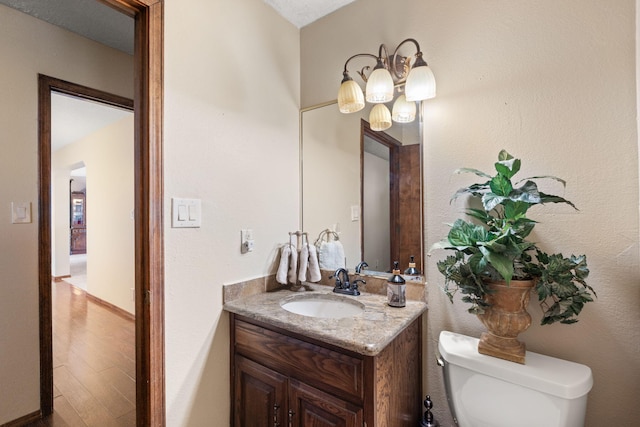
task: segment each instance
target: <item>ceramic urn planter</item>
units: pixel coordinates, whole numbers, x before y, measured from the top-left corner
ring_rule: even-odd
[[[526,311],[531,291],[535,284],[534,280],[524,281],[512,280],[508,286],[505,282],[488,282],[487,287],[491,291],[484,300],[489,303],[490,307],[486,308],[484,314],[479,314],[478,317],[488,331],[482,333],[478,347],[479,353],[500,358],[521,364],[525,363],[526,345],[517,339],[518,335],[526,330],[531,325],[531,315]]]

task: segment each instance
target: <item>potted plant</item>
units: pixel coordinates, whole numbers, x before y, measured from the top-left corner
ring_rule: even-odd
[[[565,257],[561,254],[548,254],[539,248],[536,242],[526,240],[537,222],[527,216],[530,208],[536,205],[548,203],[564,203],[577,210],[575,205],[564,198],[539,191],[536,179],[552,179],[565,185],[565,180],[552,176],[536,176],[513,183],[512,179],[520,169],[521,162],[502,149],[495,164],[496,174],[492,176],[475,169],[461,168],[456,173],[472,173],[486,180],[460,189],[452,196],[452,201],[463,195],[468,195],[481,202],[481,207],[467,209],[466,213],[475,222],[458,219],[453,223],[446,239],[434,245],[432,249],[446,249],[454,253],[437,262],[438,271],[445,276],[444,290],[452,303],[454,294],[461,293],[463,301],[471,305],[468,311],[478,316],[490,333],[483,333],[479,345],[479,352],[524,364],[525,346],[517,340],[517,335],[529,327],[532,318],[526,311],[531,290],[534,289],[543,313],[541,324],[545,325],[557,322],[568,324],[575,322],[585,303],[593,301],[596,292],[585,281],[589,273],[585,255]]]

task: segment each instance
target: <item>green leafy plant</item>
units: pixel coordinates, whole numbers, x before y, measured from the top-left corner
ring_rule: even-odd
[[[458,190],[452,198],[452,202],[464,194],[481,201],[482,208],[468,208],[465,213],[475,222],[458,219],[452,225],[446,239],[434,245],[431,249],[445,249],[454,252],[443,260],[437,262],[438,271],[445,276],[444,290],[451,301],[457,292],[462,293],[462,301],[470,304],[469,313],[482,314],[488,305],[484,297],[489,293],[486,280],[504,280],[507,285],[513,280],[534,280],[537,297],[543,312],[542,325],[558,322],[568,324],[577,322],[577,318],[586,303],[592,301],[596,293],[586,282],[589,272],[585,255],[565,257],[561,254],[546,254],[533,242],[527,240],[536,223],[526,215],[532,206],[548,203],[564,203],[577,210],[576,206],[564,198],[539,191],[536,179],[551,179],[565,185],[565,180],[552,176],[537,176],[523,179],[514,183],[512,179],[520,169],[521,162],[502,149],[495,164],[496,174],[492,176],[476,169],[462,168],[455,173],[472,173],[487,180]]]

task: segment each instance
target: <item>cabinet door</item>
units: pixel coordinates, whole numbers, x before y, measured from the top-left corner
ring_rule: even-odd
[[[280,374],[241,356],[236,356],[235,360],[234,427],[277,427],[286,425],[285,415],[287,378]]]
[[[289,403],[290,407],[288,415],[290,418],[290,427],[363,427],[363,413],[362,408],[337,398],[293,379],[290,379],[289,392]]]

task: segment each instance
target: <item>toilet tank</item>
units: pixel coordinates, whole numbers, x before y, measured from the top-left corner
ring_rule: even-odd
[[[584,365],[531,352],[526,352],[526,364],[522,365],[477,353],[478,339],[442,330],[439,340],[439,350],[444,371],[445,385],[450,408],[458,427],[584,427],[587,397],[593,383],[591,369]]]

